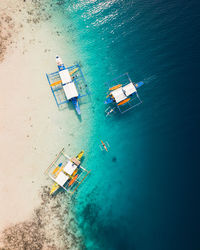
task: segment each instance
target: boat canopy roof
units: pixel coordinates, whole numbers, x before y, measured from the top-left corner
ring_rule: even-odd
[[[68,161],[68,162],[64,168],[63,171],[70,175],[72,175],[75,170],[77,167],[77,165],[76,165],[70,161]]]
[[[123,89],[125,93],[126,96],[128,96],[134,93],[135,91],[136,93],[136,89],[133,83],[132,82],[128,84],[123,87]]]
[[[73,98],[74,97],[78,97],[78,93],[75,85],[74,82],[70,82],[70,83],[65,84],[63,87],[65,94],[67,98],[67,100],[69,100]]]
[[[60,172],[56,178],[55,181],[57,183],[61,186],[63,186],[69,178],[69,176],[68,176],[62,172]]]
[[[62,83],[64,84],[68,83],[72,81],[71,78],[70,74],[68,69],[63,70],[59,71],[59,73]]]
[[[111,92],[111,94],[114,98],[116,102],[117,103],[118,103],[126,99],[127,97],[135,92],[137,92],[137,91],[133,83],[132,82],[128,84],[115,90]]]
[[[74,82],[73,83],[68,69],[63,70],[59,71],[59,73],[63,86],[64,91],[67,98],[67,100],[69,100],[73,98],[74,97],[78,97],[78,93],[75,85]]]
[[[127,98],[123,91],[123,88],[121,87],[111,92],[111,94],[114,98],[116,102],[117,103],[118,103],[126,99]]]

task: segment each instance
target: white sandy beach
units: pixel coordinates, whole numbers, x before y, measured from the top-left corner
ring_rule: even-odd
[[[52,184],[44,174],[45,170],[58,152],[65,147],[69,154],[77,153],[77,150],[82,150],[76,144],[77,140],[81,134],[80,123],[73,109],[67,109],[59,112],[44,73],[56,71],[55,54],[61,55],[66,65],[71,65],[76,60],[67,51],[74,50],[68,46],[66,38],[62,35],[56,35],[55,25],[52,20],[44,15],[44,21],[40,16],[40,20],[36,23],[31,21],[27,23],[27,13],[24,8],[30,9],[35,7],[30,5],[24,6],[25,4],[22,0],[17,2],[10,0],[7,6],[0,2],[0,16],[5,15],[11,17],[14,24],[10,29],[11,35],[6,42],[3,42],[6,47],[5,51],[1,52],[0,75],[1,90],[0,93],[0,156],[1,161],[0,168],[1,172],[0,179],[0,232],[10,229],[23,222],[33,220],[35,213],[35,209],[42,209],[43,217],[46,210],[49,214],[44,228],[47,228],[47,224],[55,223],[55,213],[61,215],[62,209],[54,209],[54,215],[51,214],[51,207],[63,200],[60,196],[58,200],[42,201],[41,197],[43,197],[42,190],[47,194],[47,189],[41,186],[48,186]],[[60,245],[56,247],[57,242],[52,243],[54,248],[47,247],[41,240],[41,248],[30,248],[32,249],[68,249],[61,244],[63,248]],[[1,27],[2,30],[7,29],[5,22]],[[8,249],[14,249],[14,245],[7,245]],[[20,245],[17,249],[24,249]],[[24,11],[19,11],[20,7]]]

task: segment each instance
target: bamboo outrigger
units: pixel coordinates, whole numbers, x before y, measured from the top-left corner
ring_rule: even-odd
[[[45,173],[49,175],[49,176],[54,182],[54,183],[50,192],[50,194],[54,194],[61,188],[62,188],[66,191],[71,194],[73,194],[77,189],[90,172],[86,169],[84,168],[80,165],[82,157],[83,157],[84,151],[81,151],[77,156],[72,158],[65,154],[64,151],[64,147],[59,153],[55,160],[54,160],[46,170]]]

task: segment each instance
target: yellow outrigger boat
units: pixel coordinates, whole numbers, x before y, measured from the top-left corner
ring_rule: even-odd
[[[80,162],[84,154],[84,153],[83,149],[76,157],[71,158],[64,153],[64,149],[63,148],[56,158],[51,164],[46,171],[49,175],[49,176],[54,182],[50,192],[51,195],[55,194],[61,187],[66,191],[72,194],[73,194],[78,187],[83,181],[90,172],[84,168],[79,164],[82,162]],[[57,162],[61,162],[58,165]]]

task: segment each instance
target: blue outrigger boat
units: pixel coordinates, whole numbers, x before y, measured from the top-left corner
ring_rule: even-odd
[[[133,83],[130,78],[127,72],[124,74],[119,76],[111,81],[106,83],[109,87],[109,91],[107,96],[106,99],[105,104],[108,104],[109,106],[106,110],[106,114],[109,115],[114,111],[116,106],[119,109],[120,113],[124,113],[142,103],[142,102],[138,94],[137,89],[142,86],[144,82]]]
[[[62,59],[58,56],[56,56],[56,61],[58,68],[59,71],[54,72],[49,74],[46,74],[49,84],[57,105],[59,109],[61,107],[70,101],[72,102],[78,115],[81,115],[80,107],[79,104],[78,99],[87,95],[90,93],[81,69],[79,64],[74,65],[66,68],[62,61]]]

